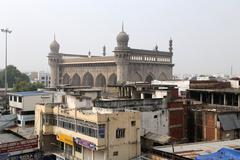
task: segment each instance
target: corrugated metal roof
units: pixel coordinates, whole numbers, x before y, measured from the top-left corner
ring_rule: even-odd
[[[236,129],[240,129],[240,121],[237,117],[237,115],[233,113],[229,114],[219,114],[218,117],[221,123],[221,125],[224,131],[225,131]]]

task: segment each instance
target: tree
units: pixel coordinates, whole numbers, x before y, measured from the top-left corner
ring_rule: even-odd
[[[36,91],[37,89],[44,88],[44,85],[42,83],[38,82],[30,83],[31,82],[21,81],[19,82],[18,82],[14,85],[13,90],[14,92],[29,91]]]
[[[29,82],[29,77],[25,74],[20,72],[16,67],[12,65],[8,65],[7,68],[7,75],[8,87],[11,88],[15,85],[14,84],[18,83],[22,81]],[[4,88],[5,86],[5,69],[1,71],[0,72],[0,88]]]

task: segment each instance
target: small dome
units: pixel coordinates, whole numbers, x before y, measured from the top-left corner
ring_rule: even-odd
[[[117,36],[117,42],[123,43],[121,42],[125,43],[128,43],[129,39],[128,33],[127,35],[123,30],[122,32],[120,32]]]
[[[50,49],[51,53],[59,53],[59,50],[60,46],[58,42],[54,39],[54,40],[50,45]]]

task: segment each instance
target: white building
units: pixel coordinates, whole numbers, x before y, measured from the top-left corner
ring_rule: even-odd
[[[50,75],[49,73],[42,71],[38,72],[34,72],[28,73],[29,79],[30,77],[30,82],[32,83],[36,82],[40,82],[40,83],[44,84],[45,87],[49,87],[50,85],[50,79],[51,81]]]
[[[21,92],[9,93],[9,100],[10,112],[17,115],[17,121],[18,125],[22,126],[27,125],[33,125],[34,123],[34,115],[35,105],[38,103],[44,103],[51,102],[53,98],[53,93],[49,92],[39,91],[30,91],[28,92]]]

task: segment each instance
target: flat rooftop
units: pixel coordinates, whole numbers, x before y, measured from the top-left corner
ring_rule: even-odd
[[[26,92],[20,92],[8,93],[8,95],[20,96],[24,97],[25,96],[30,96],[43,95],[47,95],[51,94],[51,93],[43,91],[28,91]]]
[[[5,130],[9,131],[17,135],[19,135],[19,137],[22,137],[28,139],[34,138],[37,136],[35,135],[34,134],[34,127],[24,127],[14,126],[16,127],[12,127],[5,129]]]
[[[0,144],[13,142],[23,140],[23,138],[22,138],[10,133],[0,133]]]
[[[209,92],[224,93],[229,93],[240,94],[240,89],[234,88],[225,88],[223,89],[188,89],[188,91],[194,91],[205,92]]]
[[[224,147],[227,148],[236,149],[240,149],[240,139],[235,139],[237,140],[218,141],[208,142],[201,142],[185,144],[180,144],[174,145],[174,154],[172,146],[161,146],[155,147],[152,149],[159,151],[177,155],[186,158],[190,158],[194,159],[196,156],[200,155],[204,155],[216,152],[222,148]]]

